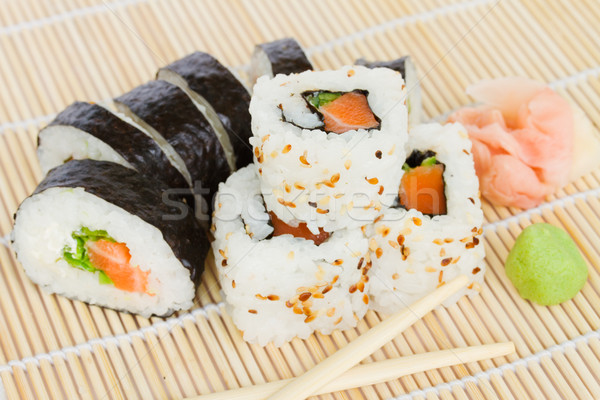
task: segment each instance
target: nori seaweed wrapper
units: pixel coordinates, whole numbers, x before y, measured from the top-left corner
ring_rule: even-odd
[[[271,63],[273,75],[284,74],[298,73],[314,69],[310,61],[309,61],[299,43],[294,38],[285,38],[278,40],[258,45],[256,46],[263,50]]]
[[[371,62],[361,58],[355,61],[355,64],[358,65],[364,66],[371,69],[376,68],[388,68],[396,71],[400,73],[405,80],[406,72],[406,63],[410,56],[407,55],[400,58],[394,60],[388,61],[373,61]]]
[[[231,172],[222,146],[209,122],[188,96],[180,88],[165,81],[151,81],[115,99],[115,102],[124,104],[141,119],[161,134],[182,158],[190,174],[195,190],[199,181],[203,189],[209,189],[209,193],[202,193],[208,204],[212,205],[212,197],[217,192],[219,183],[225,181]]]
[[[99,105],[79,101],[73,103],[60,113],[56,117],[48,126],[70,126],[90,134],[108,145],[119,154],[140,173],[152,179],[158,179],[174,188],[184,188],[189,187],[183,176],[170,162],[166,155],[154,140],[136,127],[126,122]]]
[[[246,89],[230,71],[217,60],[209,54],[201,52],[195,52],[162,68],[179,75],[186,81],[190,89],[200,95],[213,107],[226,130],[233,147],[236,158],[236,168],[241,168],[253,162],[252,149],[248,139],[252,136],[251,125],[251,117],[249,111],[250,95]]]
[[[87,192],[96,196],[138,217],[161,231],[164,239],[182,265],[190,271],[190,276],[197,287],[204,268],[204,262],[210,247],[209,241],[205,233],[198,225],[194,217],[193,211],[184,203],[177,203],[177,206],[169,206],[163,199],[163,192],[170,190],[167,186],[159,182],[150,180],[135,171],[112,162],[91,160],[74,160],[52,169],[35,190],[32,196],[54,187],[69,188],[82,188]],[[164,216],[179,216],[183,210],[187,212],[185,216],[175,220],[165,219]]]

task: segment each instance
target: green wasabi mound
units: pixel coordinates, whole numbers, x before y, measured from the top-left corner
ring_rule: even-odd
[[[544,223],[538,223],[528,227],[521,232],[509,254],[505,268],[506,274],[522,297],[542,305],[555,305],[572,299],[582,288],[587,280],[588,272],[587,266],[575,243],[566,232],[552,225]]]

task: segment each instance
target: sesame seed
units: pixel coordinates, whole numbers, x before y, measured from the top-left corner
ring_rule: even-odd
[[[299,296],[299,300],[303,302],[307,300],[311,297],[312,294],[311,293],[307,291],[308,292],[304,292]]]
[[[336,311],[335,307],[334,307],[327,309],[327,314],[325,314],[329,317],[333,317],[335,314],[335,309]]]
[[[304,314],[304,312],[298,307],[294,307],[293,310],[294,313],[297,314]]]
[[[349,289],[349,293],[353,293],[357,290],[357,286],[354,284],[352,285],[351,285]]]
[[[460,260],[461,256],[459,256],[455,258],[452,262],[452,264],[455,264]]]
[[[323,294],[318,292],[313,294],[313,298],[315,298],[319,299],[324,298]]]
[[[287,144],[282,150],[283,155],[284,154],[288,153],[291,149],[292,148],[291,144]]]
[[[379,181],[377,177],[369,178],[365,177],[365,180],[369,183],[373,185],[376,185]]]
[[[325,205],[329,204],[330,200],[330,196],[327,196],[323,197],[320,201],[319,199],[319,204],[321,205]]]
[[[249,309],[248,312],[252,314],[257,314],[257,310],[253,309]]]
[[[421,219],[417,218],[418,217],[413,217],[412,219],[413,223],[417,226],[421,226],[422,224],[422,223]]]
[[[478,267],[477,267],[472,270],[472,274],[476,274],[480,272],[482,270]]]
[[[365,286],[364,281],[360,281],[357,285],[357,289],[361,292],[365,292],[364,291]]]
[[[268,300],[273,301],[279,300],[280,297],[277,295],[270,294],[272,295],[268,295],[267,298]]]
[[[382,157],[382,152],[381,150],[377,150],[375,153],[375,156],[379,159],[383,158]]]
[[[339,275],[335,275],[331,283],[334,284],[338,281],[339,277]]]
[[[449,265],[452,260],[452,257],[448,257],[450,258],[446,258],[442,259],[441,264],[441,266],[445,267],[445,266]]]
[[[333,288],[331,287],[333,286],[329,285],[327,286],[322,290],[322,294],[326,294],[328,292]]]
[[[455,240],[452,238],[445,238],[444,241],[446,243],[451,243]]]
[[[305,151],[299,158],[300,161],[303,165],[310,166],[310,164],[307,160],[306,158],[307,152]]]
[[[363,297],[363,302],[366,304],[370,303],[369,302],[369,298],[367,294],[364,294]]]
[[[272,158],[276,158],[278,155],[277,151],[272,151],[270,155],[271,157]]]
[[[316,210],[317,213],[322,214],[326,214],[330,211],[328,210],[326,210],[318,208]]]
[[[260,149],[257,147],[254,148],[254,153],[256,157],[259,157],[260,153]]]
[[[438,277],[438,282],[440,282],[441,284],[443,277],[443,271],[441,270]]]
[[[434,239],[433,242],[434,244],[441,245],[443,244],[443,241],[440,239]]]
[[[475,237],[474,236],[473,241],[474,245],[478,245],[479,243],[479,238]]]
[[[336,265],[341,265],[343,262],[343,260],[341,259],[336,259],[333,263],[333,265],[338,266]]]
[[[221,265],[223,266],[221,267],[226,267],[227,265],[227,259],[223,259]]]
[[[434,272],[438,272],[436,271],[438,270],[430,266],[427,266],[425,269],[426,272],[430,272],[430,273]]]
[[[384,251],[380,248],[377,248],[376,251],[376,257],[379,258],[382,256],[383,252]]]
[[[371,251],[375,251],[378,247],[377,241],[373,238],[371,238],[369,242],[369,247]]]
[[[260,300],[265,300],[268,298],[259,294],[256,294],[255,297],[256,298]]]
[[[334,325],[335,325],[339,324],[342,320],[342,317],[340,317],[335,321]]]
[[[352,163],[352,161],[350,160],[346,160],[344,164],[344,166],[347,170],[351,167]]]
[[[286,307],[291,308],[292,308],[294,304],[292,303],[288,300],[285,303]]]
[[[381,195],[384,191],[384,186],[382,185],[380,185],[380,187],[378,191],[378,194]]]
[[[294,183],[294,187],[299,190],[303,190],[306,188],[298,183]]]
[[[317,206],[317,203],[315,202],[310,202],[309,200],[308,205],[310,206],[314,208],[318,207]]]
[[[446,255],[446,251],[445,248],[442,247],[440,250],[440,257],[444,257]]]
[[[235,280],[232,280],[232,284],[231,282],[232,286],[232,288],[235,288],[236,287],[236,283]]]
[[[388,243],[392,248],[397,249],[399,246],[397,242],[390,240],[389,239]]]
[[[401,234],[399,234],[397,238],[397,243],[398,241],[399,245],[403,245],[405,241],[405,237]]]
[[[392,276],[392,279],[395,280],[399,279],[399,277],[400,277],[398,273],[394,273]]]
[[[470,243],[466,243],[465,246],[466,249],[471,249],[475,247],[475,244],[472,242],[468,242]]]
[[[291,187],[290,185],[286,183],[284,187],[285,192],[290,193],[291,191]]]
[[[334,174],[330,179],[330,180],[332,183],[336,183],[338,182],[340,178],[340,174],[338,173]]]
[[[348,69],[347,75],[348,77],[352,77],[355,73],[356,72],[352,69],[350,69],[349,71]]]

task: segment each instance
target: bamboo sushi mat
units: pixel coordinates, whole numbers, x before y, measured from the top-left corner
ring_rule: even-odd
[[[546,82],[585,111],[600,134],[600,3],[596,0],[383,0],[203,1],[181,0],[2,0],[0,8],[0,398],[19,399],[175,399],[297,376],[380,321],[380,316],[370,311],[354,330],[296,340],[279,348],[246,344],[225,311],[210,260],[193,309],[166,319],[137,317],[43,293],[24,274],[8,244],[14,211],[41,179],[35,155],[36,133],[55,114],[76,99],[98,101],[112,98],[152,78],[157,68],[195,50],[207,51],[243,74],[254,44],[289,36],[297,37],[319,69],[336,68],[362,56],[371,59],[391,59],[410,53],[421,71],[425,113],[431,118],[472,101],[464,93],[465,86],[484,78],[517,75],[527,76]],[[484,205],[488,273],[480,297],[463,298],[457,305],[431,313],[364,362],[449,348],[511,340],[517,345],[515,355],[405,376],[390,382],[318,397],[322,399],[520,399],[600,399],[600,169],[563,188],[541,206],[527,211]],[[503,272],[503,263],[519,232],[531,223],[544,221],[563,227],[573,237],[590,265],[588,284],[572,301],[553,307],[539,307],[521,299]]]

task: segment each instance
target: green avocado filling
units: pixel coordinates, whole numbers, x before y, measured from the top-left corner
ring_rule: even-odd
[[[342,96],[342,92],[315,91],[316,92],[308,92],[304,93],[305,100],[318,110],[322,106],[331,102]]]
[[[431,156],[431,157],[426,158],[421,162],[420,166],[432,166],[436,164],[437,162],[437,160],[435,156]],[[406,172],[410,171],[412,169],[409,165],[408,163],[404,163],[402,167],[402,169]]]
[[[85,244],[89,241],[97,241],[101,239],[113,242],[116,240],[109,236],[105,230],[93,230],[93,231],[86,227],[81,227],[78,231],[74,231],[71,236],[77,243],[76,249],[74,251],[68,246],[63,247],[63,259],[73,267],[93,273],[97,271],[99,272],[99,284],[113,284],[112,280],[107,276],[105,272],[94,267],[89,258]]]

